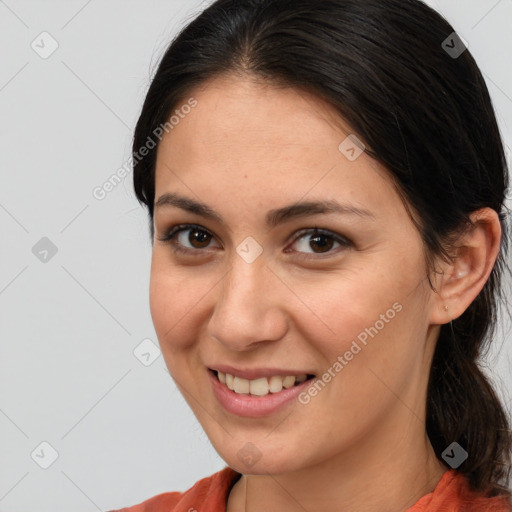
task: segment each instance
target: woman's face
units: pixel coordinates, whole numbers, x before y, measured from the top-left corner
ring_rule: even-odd
[[[179,120],[159,144],[156,173],[155,237],[151,269],[150,302],[152,317],[167,367],[218,453],[234,468],[243,473],[281,473],[305,468],[337,456],[365,461],[384,450],[394,450],[407,429],[422,429],[428,372],[438,327],[430,325],[429,316],[434,306],[426,275],[422,241],[385,170],[355,145],[331,108],[315,97],[294,89],[280,89],[237,78],[217,78],[191,94],[198,104],[180,110]],[[211,371],[219,369],[235,377],[233,392]],[[314,375],[313,379],[288,387],[294,380],[276,377]],[[162,241],[174,226],[188,224],[169,241]],[[192,202],[204,204],[203,210],[191,207]]]

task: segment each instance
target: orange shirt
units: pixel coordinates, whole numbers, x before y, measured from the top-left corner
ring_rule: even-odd
[[[228,495],[232,487],[241,475],[229,467],[225,467],[224,469],[208,477],[199,480],[195,485],[185,492],[169,492],[160,494],[140,504],[110,512],[225,512]],[[461,474],[452,469],[445,472],[438,484],[432,492],[424,496],[414,505],[403,512],[512,512],[512,506],[506,500],[499,498],[487,498],[479,496],[471,491],[465,477]]]

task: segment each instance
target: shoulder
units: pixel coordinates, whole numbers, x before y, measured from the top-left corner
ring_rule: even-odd
[[[508,499],[501,497],[487,497],[471,490],[468,479],[462,474],[452,469],[445,472],[443,476],[435,488],[432,492],[422,497],[413,507],[410,508],[405,512],[512,512],[512,505]]]
[[[226,504],[227,497],[231,488],[241,475],[229,467],[226,467],[218,472],[202,479],[195,483],[193,487],[184,492],[168,492],[157,495],[137,505],[125,508],[109,511],[112,512],[196,512],[199,510],[207,510],[213,512],[224,512]]]

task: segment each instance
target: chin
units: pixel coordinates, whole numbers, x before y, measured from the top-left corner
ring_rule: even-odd
[[[304,453],[303,447],[298,447],[289,441],[283,440],[280,446],[261,440],[246,438],[242,440],[240,438],[228,440],[228,445],[212,443],[220,457],[232,468],[236,471],[243,474],[260,475],[274,474],[273,475],[289,473],[300,470],[309,465],[307,461],[307,454]]]

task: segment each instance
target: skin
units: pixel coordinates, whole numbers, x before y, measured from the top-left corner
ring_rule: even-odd
[[[423,242],[391,182],[387,170],[364,153],[351,162],[337,147],[351,132],[327,103],[303,91],[268,86],[249,77],[222,76],[208,82],[190,93],[199,104],[162,139],[157,153],[155,197],[170,191],[205,203],[225,219],[223,224],[169,205],[154,210],[155,236],[151,268],[150,297],[151,314],[167,367],[218,453],[232,468],[243,474],[228,495],[227,512],[327,510],[397,512],[413,505],[420,497],[432,491],[447,468],[435,456],[425,431],[426,392],[431,359],[441,325],[460,315],[483,287],[498,253],[499,221],[492,210],[481,210],[476,228],[464,236],[453,262],[439,262],[435,293],[428,285]],[[395,302],[403,307],[333,379],[306,406],[294,401],[283,410],[263,418],[243,418],[226,412],[214,397],[206,368],[225,363],[239,368],[276,367],[300,369],[320,377],[367,327],[373,326]],[[333,199],[371,211],[372,217],[327,213],[292,219],[270,230],[263,222],[267,211],[302,200]],[[211,235],[201,244],[190,229],[174,240],[193,254],[175,253],[171,243],[159,241],[174,225],[197,223]],[[333,248],[323,253],[310,233],[298,234],[300,229],[324,228],[351,241],[345,246],[328,237]],[[250,235],[264,250],[250,265],[237,254],[236,247]],[[262,453],[259,462],[248,468],[236,454],[249,441]]]

